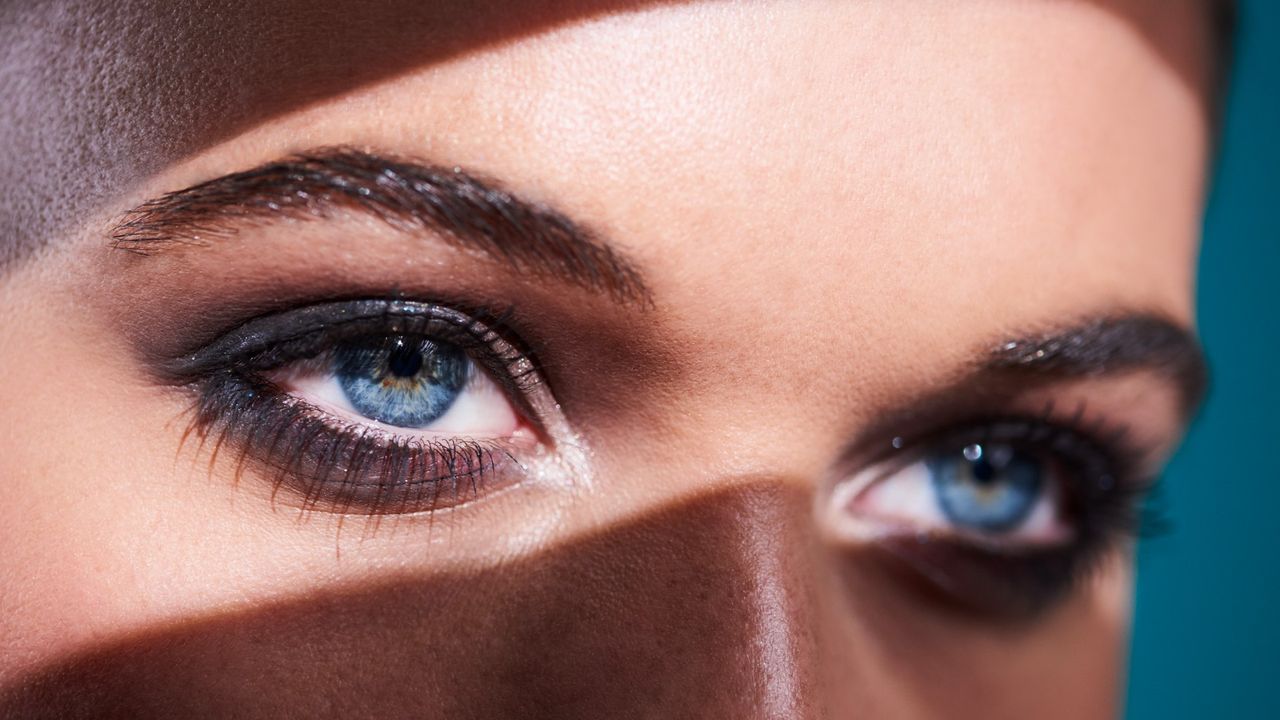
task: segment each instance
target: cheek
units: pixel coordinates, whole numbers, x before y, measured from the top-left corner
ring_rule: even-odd
[[[188,589],[153,583],[152,566],[178,559],[170,555],[192,537],[184,531],[155,544],[154,540],[173,529],[163,511],[171,500],[182,516],[190,515],[178,501],[183,494],[165,473],[156,474],[157,459],[174,460],[168,435],[183,419],[161,411],[136,380],[136,373],[111,350],[115,341],[102,335],[101,326],[84,318],[83,308],[62,306],[57,297],[25,285],[21,276],[5,280],[8,293],[43,298],[41,303],[19,305],[0,325],[0,407],[3,411],[0,463],[0,534],[4,539],[0,576],[7,578],[0,593],[0,616],[6,617],[6,640],[15,658],[34,658],[72,648],[110,628],[123,627]],[[49,358],[61,359],[52,369]]]

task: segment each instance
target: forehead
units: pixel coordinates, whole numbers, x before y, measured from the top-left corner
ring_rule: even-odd
[[[146,0],[67,0],[51,3],[7,3],[0,10],[5,96],[18,99],[0,117],[0,137],[13,152],[0,169],[0,234],[9,239],[4,261],[79,230],[166,171],[247,133],[265,137],[303,117],[336,119],[362,98],[379,97],[378,121],[398,130],[374,128],[371,114],[314,136],[317,141],[394,141],[410,152],[459,153],[442,161],[470,160],[505,171],[503,157],[517,152],[615,179],[674,184],[674,157],[703,177],[721,177],[720,193],[769,197],[816,207],[824,187],[867,193],[857,176],[878,184],[883,199],[902,178],[876,178],[879,167],[893,167],[914,139],[940,145],[919,155],[947,165],[946,153],[992,154],[998,124],[1016,133],[1038,119],[1024,116],[1062,102],[1080,87],[1092,95],[1089,111],[1135,127],[1152,118],[1128,116],[1120,89],[1125,82],[1179,86],[1197,98],[1205,87],[1200,3],[1141,0],[1028,4],[1000,0],[929,4],[907,11],[890,3],[750,4],[600,1],[579,3],[354,2],[303,3],[289,0],[192,6]],[[1072,118],[1039,117],[1070,134]],[[955,181],[926,173],[913,183]],[[1070,61],[1101,47],[1093,62]],[[489,150],[467,153],[468,141]],[[757,172],[766,160],[775,171]]]

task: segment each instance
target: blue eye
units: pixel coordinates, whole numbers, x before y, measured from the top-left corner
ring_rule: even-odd
[[[465,386],[470,375],[471,362],[464,352],[454,346],[425,339],[394,336],[370,343],[342,346],[335,351],[335,376],[342,391],[353,408],[368,418],[398,427],[421,428],[443,416],[453,404]]]
[[[939,507],[947,520],[957,526],[996,533],[1012,531],[1025,521],[1041,496],[1046,470],[1044,461],[1020,452],[1007,444],[975,444],[967,445],[959,452],[929,457],[925,461]]]

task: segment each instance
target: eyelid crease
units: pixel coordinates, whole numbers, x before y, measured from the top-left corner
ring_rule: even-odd
[[[206,245],[210,240],[237,234],[237,226],[251,220],[268,221],[279,218],[326,219],[338,208],[361,211],[399,230],[423,229],[440,232],[446,241],[478,251],[521,272],[550,277],[645,308],[653,307],[652,295],[636,266],[589,230],[549,207],[520,199],[495,183],[454,168],[439,167],[341,146],[302,153],[241,172],[232,173],[151,199],[124,214],[109,231],[111,247],[146,256],[172,248]]]

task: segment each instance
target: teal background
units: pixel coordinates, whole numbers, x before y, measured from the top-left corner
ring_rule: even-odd
[[[1280,500],[1280,222],[1280,0],[1244,1],[1220,157],[1206,217],[1199,290],[1200,326],[1213,371],[1211,394],[1186,443],[1170,467],[1156,504],[1171,521],[1169,533],[1143,542],[1139,549],[1138,582],[1127,717],[1133,720],[1197,718],[1280,718]]]

